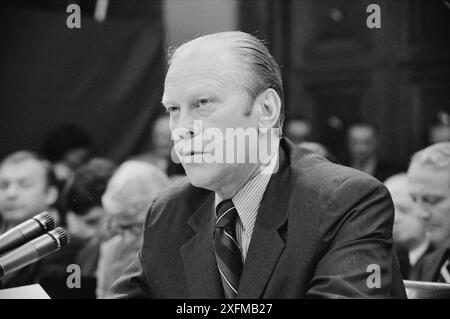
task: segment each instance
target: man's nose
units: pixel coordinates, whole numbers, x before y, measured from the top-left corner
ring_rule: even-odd
[[[417,202],[418,206],[416,212],[418,217],[423,220],[427,220],[430,219],[431,215],[431,213],[429,207],[426,205],[420,200]]]
[[[15,198],[17,195],[17,186],[14,184],[10,184],[7,188],[5,192],[7,198]]]
[[[172,139],[176,142],[179,140],[193,137],[195,133],[194,120],[190,114],[189,113],[189,112],[182,109],[180,112],[180,114],[177,119],[173,124],[172,129]]]

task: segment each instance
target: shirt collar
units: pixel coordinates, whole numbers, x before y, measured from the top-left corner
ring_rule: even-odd
[[[412,266],[416,264],[419,259],[423,256],[428,248],[430,243],[428,239],[427,238],[424,242],[414,249],[409,252],[409,257],[410,263]]]
[[[258,169],[258,173],[245,184],[231,199],[237,211],[245,231],[250,236],[252,234],[256,219],[259,207],[268,184],[273,173],[274,173],[278,163],[279,152],[278,147],[275,153],[267,165],[262,164]],[[224,200],[219,194],[215,193],[215,209],[219,203]]]

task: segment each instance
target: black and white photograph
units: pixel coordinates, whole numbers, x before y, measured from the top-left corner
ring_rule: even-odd
[[[1,303],[7,299],[98,300],[117,303],[119,299],[163,299],[170,302],[149,303],[164,313],[182,318],[250,316],[273,318],[289,308],[289,313],[302,308],[299,299],[450,299],[450,0],[7,0],[0,3],[0,295]]]

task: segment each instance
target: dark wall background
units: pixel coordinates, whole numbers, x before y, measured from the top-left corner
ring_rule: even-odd
[[[345,0],[289,0],[283,1],[261,0],[249,0],[241,3],[241,29],[250,32],[257,32],[269,41],[275,56],[282,63],[287,99],[287,117],[294,117],[302,113],[311,119],[314,126],[315,139],[324,143],[338,156],[345,157],[344,131],[352,121],[362,119],[373,121],[380,128],[382,156],[388,159],[405,163],[413,152],[428,144],[428,127],[437,121],[437,112],[450,112],[450,1],[432,0],[379,0],[375,1]],[[366,8],[371,2],[381,6],[381,29],[367,29],[366,24]]]
[[[303,114],[311,118],[314,126],[314,138],[324,143],[338,156],[345,156],[345,129],[355,119],[370,119],[379,126],[381,134],[381,153],[387,159],[405,163],[413,152],[427,145],[428,126],[437,121],[436,114],[441,111],[450,113],[450,5],[441,0],[247,0],[238,2],[230,0],[229,14],[237,8],[238,29],[256,34],[268,41],[270,49],[282,67],[286,90],[287,118]],[[171,21],[164,21],[161,12],[164,1],[110,0],[106,21],[99,23],[93,19],[94,0],[78,0],[83,13],[81,30],[66,29],[66,0],[18,1],[0,4],[0,157],[17,149],[37,149],[47,131],[62,123],[73,122],[87,130],[94,138],[96,154],[110,157],[118,161],[145,148],[149,143],[151,123],[159,112],[165,66],[164,52],[167,46],[167,35],[163,25],[179,20],[172,10],[181,2],[185,7],[185,0],[170,0]],[[220,30],[221,10],[213,10],[214,2],[204,0],[209,10],[175,10],[184,22],[195,21],[195,34],[201,34]],[[381,29],[367,29],[366,24],[366,6],[374,2],[381,6]],[[192,5],[201,6],[201,1],[195,1]],[[220,26],[212,24],[220,19]]]
[[[107,156],[119,161],[148,144],[149,129],[154,117],[161,110],[160,102],[165,64],[163,56],[163,32],[161,18],[161,4],[157,1],[111,1],[108,10],[107,19],[101,23],[93,20],[93,1],[78,1],[82,11],[81,29],[67,29],[66,24],[66,7],[69,1],[26,1],[20,1],[8,4],[2,4],[0,10],[0,157],[20,148],[37,150],[45,134],[51,129],[61,124],[69,122],[79,125],[93,137],[95,155]]]

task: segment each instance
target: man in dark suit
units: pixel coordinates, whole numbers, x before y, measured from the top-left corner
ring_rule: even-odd
[[[162,101],[170,115],[170,125],[177,153],[187,173],[186,180],[160,194],[151,206],[145,222],[142,245],[137,257],[112,288],[110,297],[191,298],[222,298],[385,297],[404,298],[405,294],[392,241],[393,206],[387,189],[374,178],[352,169],[336,165],[280,137],[283,118],[283,95],[280,69],[263,44],[253,36],[240,32],[226,32],[200,37],[179,47],[171,57]],[[249,142],[228,148],[229,141],[241,136],[244,131]],[[227,152],[224,162],[219,160],[225,143]],[[261,152],[264,146],[271,149],[268,153]],[[234,130],[235,135],[227,135],[230,128]],[[209,140],[204,137],[207,131]]]
[[[440,247],[431,253],[427,255],[419,261],[416,272],[411,280],[425,281],[430,282],[437,282],[450,283],[450,247]]]
[[[430,146],[414,154],[412,157],[410,166],[408,170],[408,177],[409,181],[408,188],[409,193],[414,202],[420,207],[420,217],[424,223],[427,232],[432,244],[436,247],[435,251],[431,254],[425,257],[418,265],[416,273],[413,278],[417,280],[445,282],[450,283],[450,190],[450,142],[441,142]]]
[[[418,266],[424,257],[434,251],[435,246],[430,241],[426,233],[425,224],[421,217],[420,207],[414,203],[408,192],[408,178],[405,172],[390,177],[384,183],[391,195],[393,201],[395,213],[393,232],[393,238],[396,245],[396,250],[400,265],[401,272],[404,279],[418,280]]]

